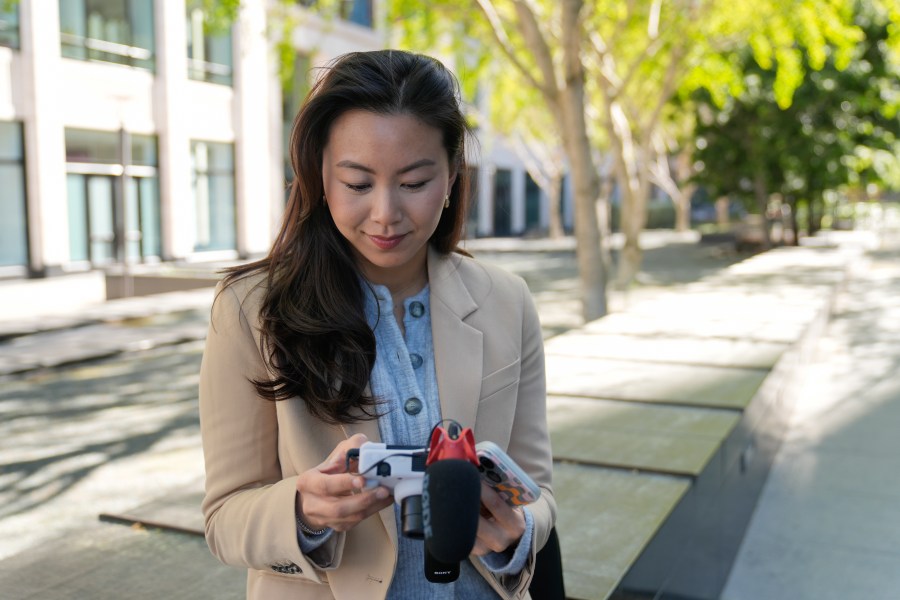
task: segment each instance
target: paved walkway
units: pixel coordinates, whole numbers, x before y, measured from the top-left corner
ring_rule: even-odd
[[[717,600],[782,437],[785,418],[797,389],[795,373],[805,354],[818,340],[837,289],[862,251],[851,236],[844,236],[839,247],[777,249],[748,259],[701,280],[654,295],[624,310],[549,340],[546,346],[548,374],[548,413],[555,460],[554,483],[560,510],[558,523],[569,595],[581,599],[672,597]]]
[[[900,596],[900,395],[900,243],[869,254],[869,260],[853,273],[837,302],[832,319],[805,374],[791,428],[776,459],[722,597],[726,600],[842,600],[850,598],[894,600]]]

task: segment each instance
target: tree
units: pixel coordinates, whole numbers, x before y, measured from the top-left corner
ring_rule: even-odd
[[[892,50],[894,43],[890,13],[877,4],[859,5],[853,18],[865,36],[848,58],[831,51],[820,65],[810,51],[803,54],[802,65],[809,73],[795,92],[792,103],[783,108],[776,99],[773,73],[758,66],[746,51],[743,58],[745,73],[743,94],[718,107],[706,93],[698,96],[697,162],[703,166],[696,178],[715,195],[728,194],[751,200],[757,212],[765,214],[770,195],[777,193],[789,208],[796,242],[799,228],[796,219],[802,204],[808,214],[807,231],[814,232],[820,225],[826,192],[853,187],[864,190],[873,185],[900,187],[900,118],[900,55]]]
[[[590,16],[592,67],[597,93],[592,96],[602,108],[611,151],[615,159],[618,189],[622,200],[622,229],[625,241],[616,279],[618,284],[626,287],[639,270],[642,258],[639,237],[645,226],[651,183],[660,186],[673,197],[684,221],[690,190],[679,189],[668,169],[672,134],[666,130],[674,124],[679,130],[689,125],[678,112],[671,110],[679,92],[704,88],[719,102],[741,90],[743,64],[732,58],[730,49],[750,44],[757,62],[773,72],[773,93],[780,103],[787,104],[805,74],[798,60],[803,47],[818,58],[831,48],[845,57],[860,35],[849,23],[847,9],[854,0],[832,0],[823,3],[810,0],[762,0],[751,3],[736,3],[723,0],[600,0]],[[685,171],[683,151],[679,170]]]
[[[583,59],[587,37],[584,0],[437,0],[426,4],[411,0],[395,0],[391,3],[390,22],[408,34],[403,39],[417,49],[434,47],[439,38],[471,48],[480,40],[490,39],[490,48],[499,50],[504,65],[513,70],[545,107],[566,155],[572,178],[575,201],[575,236],[581,288],[583,318],[587,321],[601,317],[607,313],[607,286],[608,259],[603,256],[596,204],[600,199],[600,181],[593,159],[593,147],[588,135],[586,92],[586,69]]]
[[[442,30],[449,42],[471,46],[485,40],[500,51],[501,59],[538,93],[553,116],[571,166],[575,187],[577,248],[585,300],[585,318],[593,318],[602,313],[590,308],[589,293],[605,302],[606,262],[593,246],[603,238],[595,214],[605,215],[603,205],[595,211],[594,203],[601,202],[599,178],[589,159],[592,149],[607,148],[612,155],[618,191],[622,201],[622,228],[626,238],[616,280],[625,287],[639,270],[642,257],[639,236],[644,227],[651,184],[676,185],[664,167],[669,145],[663,128],[667,109],[678,91],[706,88],[719,103],[742,88],[741,64],[724,51],[750,42],[757,62],[775,73],[774,92],[780,103],[788,103],[803,77],[799,48],[808,47],[812,55],[821,56],[829,46],[845,54],[858,38],[855,28],[848,26],[846,9],[854,0],[764,0],[744,4],[718,0],[609,0],[552,2],[548,0],[441,0],[425,4],[414,0],[393,0],[391,22],[415,36],[413,47],[422,49],[439,36],[423,37],[422,31]],[[589,134],[583,127],[598,124]],[[590,263],[604,264],[602,272]],[[602,281],[602,292],[593,288]]]

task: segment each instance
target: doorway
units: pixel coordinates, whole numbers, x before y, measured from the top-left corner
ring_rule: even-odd
[[[123,202],[118,201],[119,187],[118,176],[78,173],[68,173],[67,180],[71,261],[88,262],[93,266],[101,266],[125,260],[129,262],[144,262],[151,257],[160,257],[160,231],[158,194],[155,177],[129,177],[126,182]],[[117,238],[117,224],[121,221],[122,239]]]

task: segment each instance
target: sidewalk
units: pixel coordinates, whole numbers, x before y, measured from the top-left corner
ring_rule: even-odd
[[[717,600],[783,435],[786,416],[797,390],[796,373],[827,321],[833,297],[862,251],[854,236],[842,236],[840,246],[782,248],[748,258],[704,279],[657,293],[623,310],[546,342],[549,421],[555,461],[554,484],[559,508],[558,522],[568,594],[579,599],[674,597]]]
[[[804,376],[790,430],[775,461],[723,595],[723,600],[792,599],[840,600],[851,598],[894,600],[900,596],[900,446],[900,245],[896,241],[890,247],[869,254],[869,261],[853,275],[838,298],[833,317]]]

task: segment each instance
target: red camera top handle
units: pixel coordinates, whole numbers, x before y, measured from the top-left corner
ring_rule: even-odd
[[[430,465],[435,461],[447,459],[459,459],[468,461],[477,467],[479,463],[477,458],[473,431],[469,428],[462,428],[460,424],[451,420],[448,426],[444,428],[441,423],[435,426],[431,436],[426,466]]]

